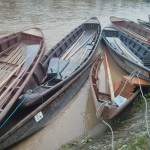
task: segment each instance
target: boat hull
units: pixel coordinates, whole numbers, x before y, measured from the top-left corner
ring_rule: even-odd
[[[113,50],[112,49],[109,45],[106,44],[107,47],[109,52],[117,64],[124,70],[131,74],[132,72],[136,70],[140,71],[139,77],[140,77],[146,80],[150,80],[150,75],[149,77],[150,72],[145,69],[142,68],[135,64],[131,62],[127,59],[126,59],[123,57],[122,57],[117,53]]]
[[[137,51],[136,46],[140,49],[145,50],[147,52],[147,56],[145,57],[149,56],[149,49],[148,45],[144,45],[144,44],[137,41],[133,38],[132,38],[124,33],[121,32],[113,29],[114,28],[105,28],[102,33],[104,43],[105,43],[107,47],[109,52],[112,56],[116,63],[124,70],[131,74],[134,71],[138,71],[139,73],[139,77],[143,78],[144,79],[149,81],[150,79],[150,69],[147,67],[141,64],[141,65],[133,61],[123,54],[122,53],[124,52],[121,52],[116,48],[107,40],[107,36],[111,35],[110,37],[116,38],[120,37],[120,39],[124,39],[121,41],[128,46],[127,47],[130,51],[130,49],[134,50],[135,52]],[[144,59],[145,59],[143,55],[142,61]],[[115,34],[115,35],[112,34],[116,33]],[[126,42],[127,40],[128,42],[128,43]],[[131,45],[134,45],[134,47],[133,46]],[[134,48],[135,48],[135,50],[133,49]]]
[[[140,91],[139,89],[134,92],[127,100],[125,103],[118,107],[117,105],[117,108],[115,104],[114,106],[112,102],[113,100],[111,98],[111,94],[105,93],[100,91],[98,84],[101,84],[101,81],[99,81],[101,77],[98,76],[99,68],[101,71],[100,67],[102,63],[102,61],[106,61],[105,60],[99,57],[95,62],[93,65],[91,69],[90,76],[90,81],[91,89],[95,106],[96,110],[96,114],[98,118],[109,120],[107,119],[111,119],[115,117],[121,113],[134,99],[138,94]],[[109,88],[110,90],[110,85]],[[117,75],[117,72],[116,73]]]
[[[73,72],[65,77],[59,82],[54,84],[54,85],[49,88],[45,88],[41,93],[38,91],[32,94],[33,93],[29,94],[27,92],[27,96],[25,95],[26,93],[26,89],[32,89],[36,88],[31,86],[36,84],[32,83],[35,79],[33,80],[31,80],[32,85],[27,87],[26,88],[23,93],[23,98],[19,99],[20,102],[24,97],[28,97],[24,102],[23,101],[22,107],[30,107],[34,105],[41,104],[42,101],[46,101],[48,96],[49,97],[52,96],[57,90],[61,89],[64,85],[75,77],[90,61],[92,57],[93,56],[100,38],[101,28],[99,21],[95,18],[92,18],[90,19],[76,28],[71,32],[57,44],[43,57],[40,64],[45,69],[43,70],[48,70],[48,64],[52,58],[56,57],[60,59],[61,59],[62,54],[68,51],[68,50],[74,43],[74,42],[79,35],[84,32],[87,34],[87,30],[88,31],[90,31],[94,30],[94,34],[95,34],[94,40],[91,44],[91,51],[87,56],[84,61],[79,64],[77,68],[74,68],[74,72]],[[42,69],[37,69],[37,70],[35,74],[39,74],[38,72],[40,71],[37,71]],[[39,77],[39,75],[36,76],[39,78],[43,78],[44,77]],[[87,35],[86,38],[87,39],[90,37]],[[79,43],[82,43],[82,41],[80,42],[79,40]],[[72,69],[74,67],[73,65]]]
[[[60,90],[45,102],[41,105],[29,115],[26,117],[19,123],[13,128],[0,138],[0,148],[1,150],[5,148],[10,147],[11,145],[16,143],[20,141],[38,131],[49,123],[66,105],[73,98],[83,85],[87,79],[89,75],[90,69],[92,65],[93,62],[91,62],[88,66],[81,71],[78,75],[68,83]],[[43,118],[38,122],[37,123],[34,116],[40,112],[43,114]]]
[[[19,96],[27,84],[29,83],[32,76],[37,67],[39,62],[43,55],[45,51],[45,46],[44,37],[41,30],[39,28],[35,28],[20,32],[4,37],[0,39],[0,46],[1,50],[0,55],[0,62],[2,67],[0,68],[1,74],[2,77],[2,72],[5,71],[10,71],[10,72],[6,78],[4,73],[4,78],[0,78],[7,82],[3,85],[1,85],[0,94],[0,110],[1,108],[0,115],[0,123],[4,118],[8,112],[11,108],[16,102]],[[9,70],[9,68],[13,68],[13,66],[17,66],[14,70]],[[5,54],[9,54],[8,56]],[[2,84],[2,81],[0,81],[1,83]],[[6,70],[3,69],[5,68]]]
[[[127,19],[119,18],[112,16],[111,18],[110,16],[110,21],[112,24],[112,26],[121,31],[130,35],[134,37],[140,41],[141,41],[145,43],[150,45],[150,31],[137,23],[136,23],[132,21]]]

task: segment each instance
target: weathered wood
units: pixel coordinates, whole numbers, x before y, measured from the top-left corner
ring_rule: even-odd
[[[111,75],[110,71],[109,64],[107,56],[106,51],[104,52],[105,58],[106,66],[108,78],[109,87],[110,91],[111,95],[110,93],[111,97],[111,101],[112,100],[115,98],[113,86]]]
[[[11,72],[7,78],[1,83],[0,84],[0,88],[7,82],[8,82],[11,77],[19,70],[25,61],[25,59],[20,65],[13,70],[13,72]]]
[[[4,101],[4,97],[8,95],[8,93],[11,89],[11,88],[15,87],[15,84],[17,84],[17,80],[24,74],[26,70],[25,69],[21,71],[17,77],[7,88],[2,94],[1,96],[0,94],[0,106],[2,106],[4,102],[3,99]]]
[[[68,51],[67,49],[67,51],[61,58],[61,59],[65,59],[73,49],[79,41],[83,36],[85,32],[85,30],[81,35],[79,39],[78,37],[78,39],[72,46]]]
[[[43,36],[39,37],[29,34],[24,34],[20,32],[13,35],[8,36],[0,39],[0,43],[2,43],[2,51],[0,54],[0,75],[1,73],[0,80],[0,93],[1,103],[3,100],[3,106],[0,106],[0,109],[4,109],[3,110],[0,114],[0,123],[16,101],[19,96],[29,81],[38,64],[39,61],[43,54],[45,47],[43,39],[44,39]],[[42,47],[36,47],[36,56],[33,56],[37,59],[31,60],[26,60],[25,56],[26,46],[30,45],[34,44],[33,45],[37,44],[41,46]],[[29,64],[27,68],[25,68],[26,61],[28,61],[28,65]],[[33,48],[29,50],[32,52]],[[42,31],[38,29],[39,33],[40,32]],[[7,102],[4,101],[6,100]]]
[[[69,56],[65,58],[68,60],[69,59],[78,52],[79,52],[80,48],[88,42],[96,33],[94,32],[88,39],[87,38],[85,42],[84,40],[84,44],[83,42],[80,47],[75,50],[75,52],[72,52],[74,53]]]

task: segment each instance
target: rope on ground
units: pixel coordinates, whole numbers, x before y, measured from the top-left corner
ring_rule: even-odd
[[[148,121],[148,107],[146,98],[144,96],[141,86],[140,80],[138,76],[137,74],[137,76],[138,80],[141,94],[145,102],[145,119],[146,123],[147,133],[150,139],[150,135]]]
[[[112,135],[111,145],[112,149],[113,150],[115,149],[114,144],[114,133],[112,127],[105,121],[100,117],[99,118],[98,112],[101,107],[108,102],[106,101],[102,103],[97,110],[96,113],[97,118],[98,118],[105,124],[110,128]]]

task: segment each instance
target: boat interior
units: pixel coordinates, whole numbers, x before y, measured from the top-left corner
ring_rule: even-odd
[[[38,57],[41,53],[42,52],[43,38],[41,31],[37,28],[32,30],[35,31],[39,34],[37,35],[33,33],[20,32],[0,39],[0,75],[1,73],[0,80],[0,117],[3,113],[3,111],[8,104],[9,106],[9,102],[11,99],[11,94],[14,95],[18,91],[13,89],[17,86],[16,90],[17,89],[19,89],[21,84],[25,80],[33,66]],[[12,94],[10,90],[14,92],[16,92]],[[7,94],[9,90],[10,94]],[[32,31],[31,28],[30,31]],[[19,81],[22,80],[21,82]]]
[[[94,24],[89,23],[91,22],[87,22],[77,28],[62,40],[52,49],[50,53],[46,54],[43,59],[39,65],[43,68],[44,73],[39,73],[40,70],[41,72],[41,68],[34,72],[36,73],[34,74],[42,74],[42,76],[36,75],[37,76],[34,75],[31,82],[28,82],[31,84],[28,84],[23,92],[24,94],[18,99],[21,99],[26,96],[29,95],[27,99],[24,103],[26,106],[30,106],[33,104],[40,103],[36,100],[42,97],[42,101],[46,99],[50,96],[57,90],[62,87],[64,83],[72,78],[73,78],[75,72],[79,70],[87,61],[90,58],[94,51],[97,42],[99,37],[100,29],[100,25],[98,21]],[[30,89],[32,89],[32,93],[28,94],[28,90],[30,93]]]
[[[150,45],[145,44],[137,40],[132,37],[121,32],[112,28],[105,28],[103,32],[103,36],[109,44],[113,49],[115,51],[121,55],[128,58],[129,60],[139,64],[139,65],[143,65],[149,68],[150,68],[150,61],[149,59],[150,55]]]
[[[106,62],[106,58],[99,58],[93,66],[91,72],[91,78],[93,90],[95,94],[94,102],[96,107],[97,112],[98,112],[103,119],[109,119],[116,115],[122,110],[124,106],[130,103],[133,99],[139,92],[139,82],[136,76],[136,71],[135,74],[129,74],[120,68],[108,53],[107,54],[107,59],[109,66],[110,72],[108,76],[108,72]],[[139,79],[141,83],[141,86],[150,86],[150,83],[142,79]],[[109,76],[110,74],[111,78],[111,84],[109,83]],[[110,89],[112,88],[113,90]]]
[[[110,19],[112,23],[113,24],[117,27],[121,28],[122,29],[128,33],[130,33],[134,35],[134,33],[138,34],[138,35],[142,37],[140,38],[149,38],[150,36],[150,31],[148,29],[144,28],[138,24],[134,22],[129,20],[121,19],[118,18],[118,19],[115,17],[111,17]]]

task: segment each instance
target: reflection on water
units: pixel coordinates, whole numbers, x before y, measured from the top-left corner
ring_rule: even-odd
[[[148,16],[150,6],[150,2],[146,1],[138,0],[92,0],[94,1],[88,0],[69,0],[71,1],[65,0],[18,0],[0,0],[0,37],[15,32],[23,30],[34,27],[38,27],[42,29],[45,37],[47,46],[47,50],[53,46],[72,30],[80,24],[85,21],[91,17],[96,16],[100,20],[102,27],[106,26],[110,24],[109,17],[113,15],[118,17],[122,17],[130,19],[136,21],[137,18],[148,20]],[[73,100],[49,125],[39,132],[31,137],[25,140],[19,144],[13,147],[14,150],[23,150],[27,149],[31,150],[36,149],[36,150],[49,149],[57,149],[63,144],[80,136],[89,130],[98,123],[98,121],[95,116],[95,109],[93,103],[91,94],[90,89],[89,81],[87,81],[83,88]]]

